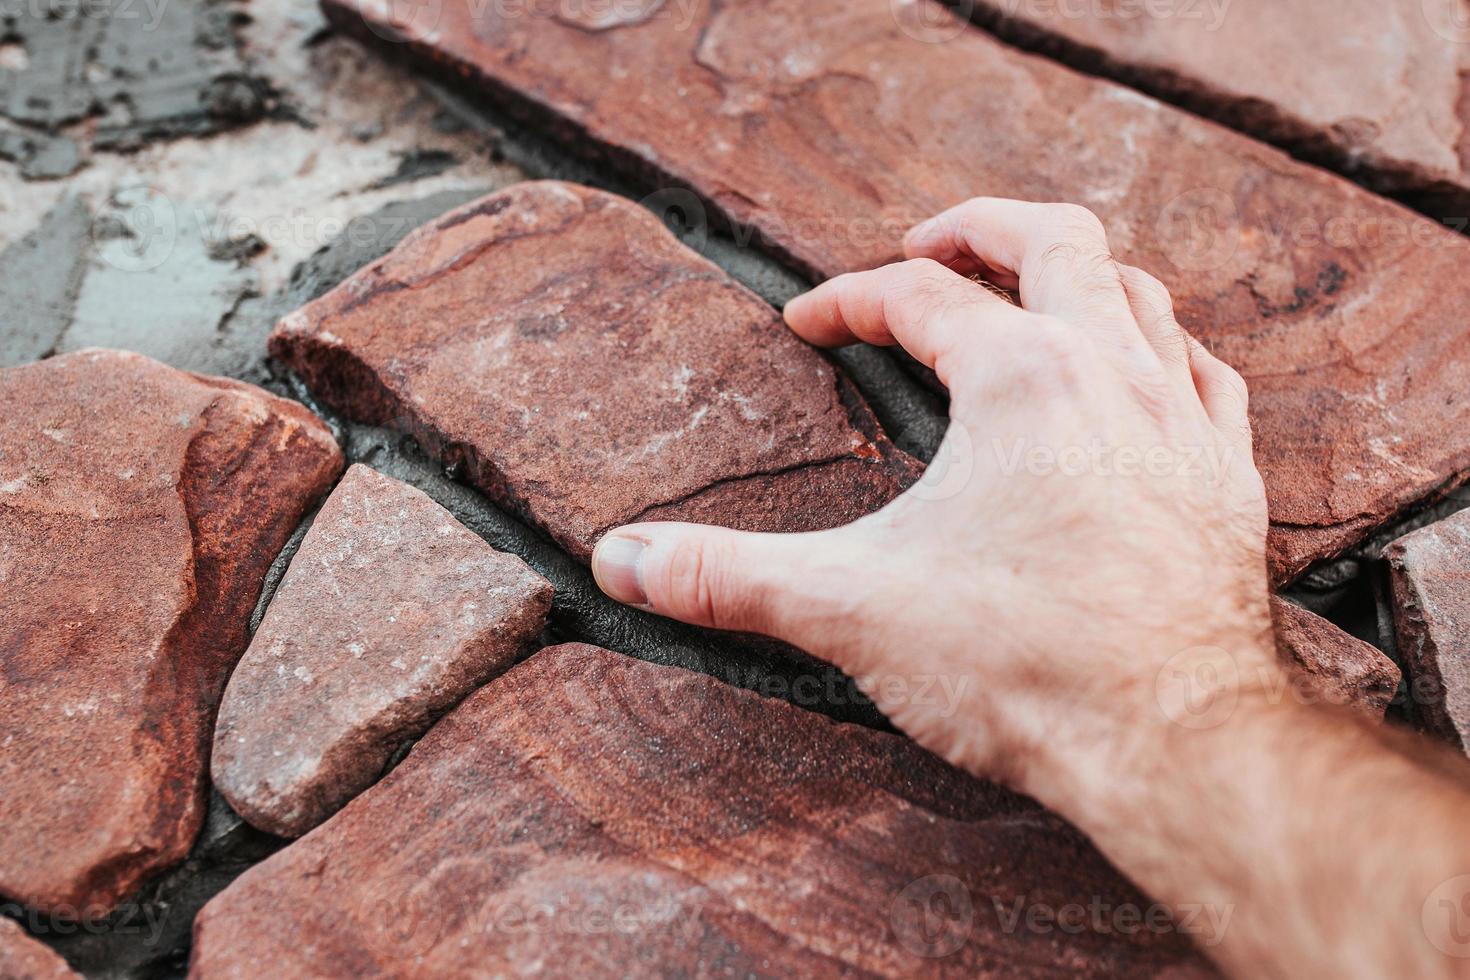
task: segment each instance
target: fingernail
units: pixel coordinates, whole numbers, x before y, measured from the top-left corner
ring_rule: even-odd
[[[595,581],[605,594],[622,603],[643,608],[649,608],[648,599],[643,585],[642,559],[646,549],[645,542],[633,538],[609,535],[601,539],[593,551],[592,566]]]

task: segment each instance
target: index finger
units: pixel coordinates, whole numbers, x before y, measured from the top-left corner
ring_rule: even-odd
[[[790,301],[783,310],[787,324],[799,335],[816,346],[835,347],[861,341],[883,346],[898,344],[949,384],[956,358],[964,348],[978,340],[977,319],[983,315],[986,325],[1017,321],[1028,314],[940,264],[926,259],[914,259],[873,270],[841,275]]]

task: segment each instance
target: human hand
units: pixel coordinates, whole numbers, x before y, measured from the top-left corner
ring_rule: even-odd
[[[786,321],[799,335],[819,346],[898,343],[937,373],[951,391],[951,428],[939,453],[962,485],[941,493],[927,480],[880,511],[844,528],[798,535],[760,535],[689,524],[644,523],[613,530],[597,545],[592,568],[610,596],[689,623],[773,635],[832,662],[853,676],[897,727],[961,768],[1007,782],[1065,811],[1080,779],[1105,779],[1119,757],[1159,750],[1149,734],[1168,730],[1157,682],[1164,669],[1214,663],[1222,649],[1244,676],[1269,679],[1277,668],[1271,643],[1264,552],[1267,521],[1264,488],[1253,464],[1244,382],[1180,328],[1161,282],[1113,260],[1099,220],[1079,207],[975,198],[913,229],[905,240],[906,262],[835,278],[787,304]],[[923,685],[889,680],[946,677],[959,702],[940,705],[918,695]],[[975,273],[1020,293],[1022,308],[1007,303],[965,276]]]

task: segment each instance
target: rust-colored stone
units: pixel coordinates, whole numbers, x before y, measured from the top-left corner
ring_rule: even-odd
[[[1312,696],[1328,703],[1355,707],[1370,715],[1381,717],[1397,691],[1402,673],[1389,657],[1372,645],[1352,636],[1325,619],[1288,601],[1273,597],[1271,607],[1278,651],[1283,662],[1309,683]]]
[[[1389,567],[1398,648],[1413,681],[1414,706],[1421,725],[1470,752],[1470,511],[1463,511],[1401,537],[1384,551]]]
[[[808,530],[844,524],[882,506],[919,474],[919,465],[891,444],[854,388],[827,359],[789,333],[772,307],[683,245],[647,210],[610,194],[559,182],[523,183],[449,213],[415,232],[389,255],[281,322],[271,339],[271,351],[300,373],[319,396],[357,419],[406,429],[500,503],[527,517],[583,560],[605,529],[642,518],[694,519],[754,530]]]
[[[606,974],[674,976],[1199,976],[1213,973],[1177,930],[1114,929],[1116,909],[1150,905],[1072,827],[1027,800],[953,770],[906,739],[844,724],[691,673],[576,644],[545,649],[471,696],[423,738],[399,767],[317,830],[247,873],[211,902],[197,918],[191,975],[199,980],[275,973],[288,976]],[[1074,902],[1104,907],[1103,927],[1074,933],[1035,928],[1036,916]]]
[[[80,976],[54,951],[39,941],[26,934],[18,924],[0,915],[0,980],[80,980]]]
[[[132,353],[87,350],[0,372],[0,701],[0,895],[64,914],[101,914],[150,875],[184,858],[204,816],[207,754],[213,713],[229,672],[245,647],[247,622],[266,570],[308,507],[328,488],[342,468],[342,456],[327,427],[303,407],[239,382],[187,374]]]
[[[1470,29],[1464,21],[1463,0],[1337,0],[1329,7],[1264,0],[1193,0],[1157,5],[1052,2],[1048,0],[979,0],[973,6],[975,19],[1003,35],[1087,70],[1133,84],[1248,133],[1348,171],[1386,191],[1424,195],[1461,209],[1470,202],[1470,172],[1466,169],[1467,113],[1462,77],[1470,68]]]
[[[352,466],[316,517],[226,690],[216,725],[212,770],[215,786],[238,813],[258,828],[283,836],[299,836],[314,827],[379,778],[392,753],[483,682],[511,664],[539,636],[551,604],[552,586],[517,557],[494,550],[421,491],[360,465]]]
[[[1271,567],[1278,582],[1349,546],[1386,518],[1470,471],[1470,289],[1470,241],[1408,211],[1249,139],[1125,89],[1023,53],[953,19],[933,0],[761,0],[649,4],[643,16],[590,25],[554,4],[481,4],[451,0],[391,16],[389,0],[322,0],[334,23],[370,39],[398,36],[390,48],[464,80],[644,177],[691,185],[727,219],[758,230],[765,247],[819,278],[894,259],[904,230],[917,220],[978,194],[1082,203],[1103,216],[1118,256],[1158,274],[1173,289],[1182,321],[1250,381],[1258,456],[1271,498]]]

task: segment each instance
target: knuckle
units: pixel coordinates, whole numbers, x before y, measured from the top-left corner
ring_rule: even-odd
[[[666,564],[672,610],[679,618],[695,620],[720,629],[749,628],[748,618],[752,605],[749,601],[750,590],[735,587],[728,574],[733,556],[727,542],[701,537],[689,537],[676,542],[672,548]]]
[[[1106,243],[1106,231],[1101,219],[1092,211],[1084,206],[1068,203],[1046,205],[1045,224],[1062,239],[1097,244]]]

